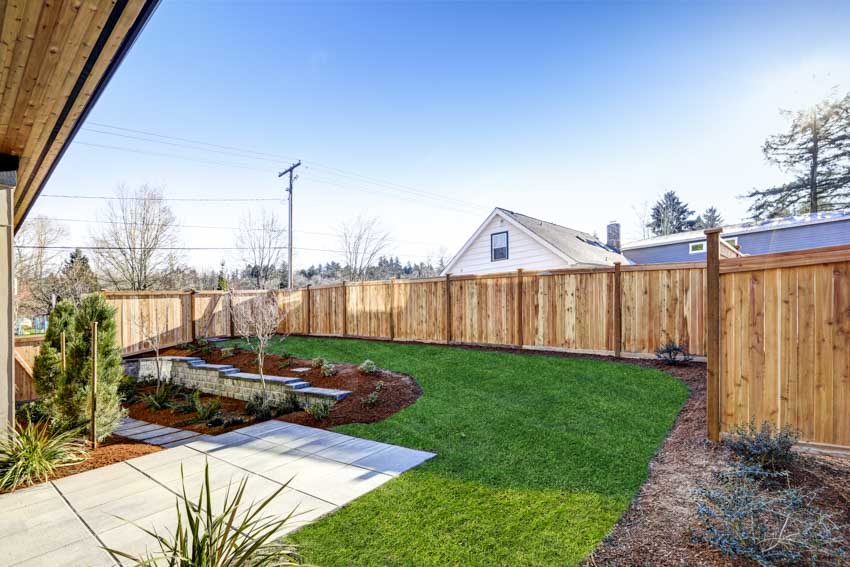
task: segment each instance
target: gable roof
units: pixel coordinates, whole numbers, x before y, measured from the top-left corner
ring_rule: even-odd
[[[502,208],[497,206],[473,234],[443,270],[443,274],[448,273],[495,216],[501,217],[562,259],[571,264],[590,265],[611,265],[615,262],[630,264],[628,260],[614,249],[589,234]]]
[[[813,225],[841,221],[850,221],[850,209],[839,210],[790,216],[760,221],[754,221],[724,226],[721,235],[725,237],[731,237],[743,234],[755,233],[809,225]],[[685,242],[691,242],[704,240],[705,236],[702,230],[695,230],[651,238],[624,244],[622,250],[630,250],[655,247]]]

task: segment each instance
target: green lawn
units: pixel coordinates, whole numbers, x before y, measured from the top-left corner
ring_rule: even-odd
[[[357,362],[370,358],[380,366],[414,376],[425,392],[413,406],[377,424],[343,426],[336,430],[352,435],[435,452],[438,457],[390,482],[322,520],[298,532],[294,537],[309,562],[331,566],[370,565],[577,565],[612,528],[646,478],[648,463],[667,433],[687,396],[686,388],[676,380],[660,372],[624,364],[575,359],[466,350],[436,346],[376,343],[367,341],[291,337],[285,341],[285,350],[298,358],[323,357],[335,362]],[[274,342],[272,351],[284,351],[284,343]]]

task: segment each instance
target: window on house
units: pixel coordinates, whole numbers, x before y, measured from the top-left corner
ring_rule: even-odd
[[[706,241],[700,242],[694,242],[689,244],[689,252],[692,254],[704,253],[706,250]]]
[[[727,237],[722,239],[725,241],[725,242],[733,247],[737,247],[738,243],[738,237]]]
[[[508,245],[508,231],[491,234],[491,261],[505,260],[509,258]]]

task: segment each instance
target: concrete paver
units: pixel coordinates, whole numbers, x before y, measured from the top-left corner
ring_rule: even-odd
[[[193,500],[203,484],[205,467],[208,462],[214,509],[221,506],[229,488],[246,479],[245,505],[259,501],[284,488],[263,513],[281,518],[293,514],[280,533],[294,531],[392,479],[396,475],[429,459],[433,454],[357,438],[318,429],[272,420],[218,436],[200,435],[128,419],[121,424],[122,435],[141,435],[158,444],[179,442],[179,446],[0,496],[0,509],[12,512],[7,520],[0,519],[0,565],[52,566],[67,565],[117,565],[119,559],[103,550],[102,546],[138,554],[158,549],[153,539],[127,520],[163,533],[177,525],[177,507],[184,484]]]

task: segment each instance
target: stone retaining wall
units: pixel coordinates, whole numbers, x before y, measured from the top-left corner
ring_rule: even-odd
[[[240,372],[231,366],[200,363],[191,363],[200,359],[182,357],[161,357],[161,378],[186,387],[199,390],[205,393],[247,401],[255,394],[262,392],[262,385],[258,375]],[[334,402],[346,396],[350,392],[313,387],[297,378],[276,376],[265,376],[266,390],[269,397],[276,400],[286,395],[293,395],[303,403],[311,403],[322,400]],[[156,362],[154,358],[124,360],[124,372],[140,381],[156,379]]]

